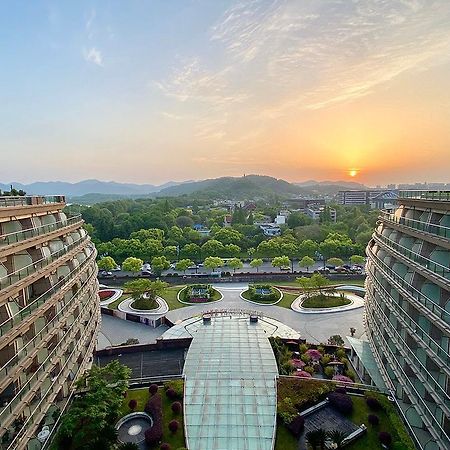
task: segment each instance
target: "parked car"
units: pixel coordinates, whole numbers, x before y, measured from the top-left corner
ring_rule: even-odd
[[[350,272],[356,274],[362,274],[363,272],[363,268],[359,266],[355,265],[354,265],[350,267]]]
[[[111,271],[102,270],[99,272],[99,276],[104,277],[108,277],[113,275]]]
[[[327,274],[331,273],[330,272],[330,269],[326,268],[328,267],[323,268],[324,267],[320,268],[314,271],[314,273]]]
[[[141,273],[142,276],[151,276],[152,274],[153,273],[149,270],[142,270]]]
[[[280,267],[280,270],[283,271],[290,271],[291,270],[290,267]]]
[[[113,272],[119,271],[121,270],[121,266],[117,266],[114,268],[110,270]]]
[[[339,266],[335,268],[335,271],[338,273],[342,273],[346,274],[350,273],[350,270],[343,266]]]

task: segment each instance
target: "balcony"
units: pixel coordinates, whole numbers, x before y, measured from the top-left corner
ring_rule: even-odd
[[[80,215],[76,215],[65,220],[37,227],[5,234],[0,236],[0,252],[9,246],[13,246],[12,250],[17,252],[16,247],[21,243],[36,238],[47,235],[50,240],[55,231],[68,229],[78,225],[81,227],[83,220]]]
[[[406,190],[402,191],[399,191],[399,200],[404,199],[430,200],[437,201],[450,201],[450,191],[441,191],[435,190],[437,191],[423,190]]]
[[[32,206],[49,204],[60,203],[65,203],[65,196],[61,195],[55,195],[51,196],[10,196],[0,197],[0,208],[10,207],[27,206]]]

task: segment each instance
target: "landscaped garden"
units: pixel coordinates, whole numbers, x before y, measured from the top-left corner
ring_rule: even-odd
[[[342,293],[338,295],[331,295],[327,293],[325,294],[308,296],[302,301],[301,306],[303,308],[326,308],[337,307],[347,305],[352,302]]]
[[[133,300],[131,307],[138,310],[150,310],[157,309],[159,306],[157,299],[167,288],[168,284],[159,280],[153,281],[145,279],[137,279],[132,281],[131,281],[124,284],[124,292],[129,293]]]
[[[206,284],[194,284],[183,287],[183,289],[179,291],[178,295],[179,301],[190,304],[203,303],[213,302],[222,299],[222,294],[210,285]]]
[[[342,448],[343,444],[350,450],[362,450],[384,448],[411,450],[415,448],[392,403],[382,394],[369,391],[359,395],[349,395],[344,388],[336,387],[335,383],[317,380],[286,377],[282,377],[278,380],[277,393],[277,423],[276,450],[320,449],[325,448],[325,444],[332,445],[336,448]],[[344,441],[348,436],[354,436],[354,440]]]
[[[274,287],[269,284],[250,284],[248,289],[242,292],[241,294],[243,298],[257,303],[266,304],[273,304],[277,302],[282,297],[282,293],[278,289]]]
[[[76,385],[80,392],[61,419],[61,423],[57,434],[50,446],[50,450],[100,450],[163,449],[182,450],[185,445],[182,402],[184,386],[183,380],[174,380],[166,382],[163,386],[151,385],[147,388],[128,390],[128,381],[131,371],[116,360],[104,367],[93,366]]]

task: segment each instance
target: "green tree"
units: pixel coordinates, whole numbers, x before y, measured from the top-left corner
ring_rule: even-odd
[[[329,345],[342,346],[344,345],[344,341],[342,337],[339,335],[333,335],[329,337],[328,342]]]
[[[150,228],[152,229],[140,229],[139,231],[133,232],[130,234],[130,238],[133,239],[137,239],[142,242],[143,242],[149,239],[153,239],[155,240],[162,241],[164,237],[164,231],[160,229],[154,228]]]
[[[129,257],[123,262],[122,266],[122,270],[131,272],[136,273],[140,271],[143,264],[143,260],[138,258],[133,257]]]
[[[214,234],[214,239],[221,242],[221,243],[225,245],[228,244],[239,244],[243,237],[242,233],[241,233],[235,229],[231,228],[221,228],[216,232]]]
[[[229,257],[236,257],[240,254],[241,250],[241,249],[238,245],[232,244],[228,244],[224,246],[224,256]]]
[[[329,282],[327,278],[320,274],[314,274],[310,277],[301,277],[296,280],[304,290],[308,291],[309,295],[313,296],[318,295],[322,296],[324,289],[328,286]]]
[[[247,255],[250,257],[252,257],[254,254],[256,250],[254,247],[251,247],[247,249]]]
[[[302,226],[309,225],[313,222],[311,218],[305,214],[297,212],[294,212],[289,215],[287,222],[287,225],[291,228],[296,228]]]
[[[178,255],[178,251],[177,246],[170,245],[172,246],[168,246],[164,247],[163,252],[163,256],[164,256],[170,261],[174,261],[176,260]]]
[[[220,256],[224,254],[224,246],[221,242],[214,239],[211,239],[203,244],[201,248],[201,253],[203,257],[212,256]]]
[[[298,247],[298,251],[299,257],[307,256],[312,257],[314,257],[316,252],[318,249],[318,244],[312,240],[308,239],[301,241]]]
[[[178,270],[182,270],[184,274],[188,268],[194,265],[194,262],[190,259],[181,259],[183,260],[179,260],[176,264],[176,269]]]
[[[233,258],[228,262],[228,266],[232,268],[234,273],[237,270],[235,269],[239,269],[243,267],[243,265],[242,261],[238,258]]]
[[[87,390],[83,396],[76,398],[71,406],[61,418],[61,423],[56,440],[59,448],[65,448],[73,450],[79,450],[108,449],[113,447],[117,439],[117,433],[112,425],[116,422],[119,416],[123,401],[123,396],[128,387],[128,382],[132,370],[115,360],[103,367],[93,365],[90,370],[77,381],[76,386]]]
[[[160,275],[162,271],[167,269],[170,267],[170,263],[165,256],[156,256],[158,257],[154,257],[151,261],[151,265],[152,269],[155,273],[155,274]]]
[[[143,243],[143,251],[142,255],[144,260],[148,261],[152,259],[153,257],[162,255],[163,249],[162,241],[150,238],[146,239]]]
[[[176,225],[181,228],[192,227],[193,225],[193,221],[191,217],[187,216],[180,216],[176,218]]]
[[[256,268],[257,272],[259,272],[259,267],[263,265],[263,260],[260,258],[254,258],[256,259],[252,259],[251,263],[250,261],[250,265],[252,268]]]
[[[328,260],[328,264],[334,266],[341,266],[345,263],[344,262],[342,259],[334,257],[335,258],[329,258]]]
[[[188,243],[190,244],[187,244],[182,248],[180,252],[180,256],[183,258],[188,258],[194,260],[200,260],[201,256],[201,249],[198,244],[192,243]]]
[[[224,265],[224,261],[221,258],[213,256],[208,256],[204,261],[204,267],[208,269],[214,270],[218,268],[218,267],[222,267]]]
[[[281,269],[283,267],[289,267],[291,264],[291,262],[288,256],[281,256],[273,258],[271,263],[273,267],[277,267]]]
[[[124,285],[124,289],[129,292],[134,300],[139,300],[145,292],[148,298],[152,300],[161,295],[168,286],[168,284],[159,280],[153,281],[146,279],[139,279],[127,282]]]
[[[263,241],[258,245],[256,253],[260,256],[263,257],[275,257],[280,255],[281,251],[280,246],[277,240],[273,239]]]
[[[116,268],[117,266],[116,262],[115,261],[112,257],[108,256],[107,256],[100,259],[97,264],[99,269],[108,271]]]
[[[363,256],[357,255],[352,255],[350,258],[351,263],[354,264],[361,265],[365,263],[365,258]]]
[[[308,256],[304,256],[299,262],[299,266],[302,268],[306,268],[308,272],[310,267],[313,265],[314,265],[315,261],[314,259]]]

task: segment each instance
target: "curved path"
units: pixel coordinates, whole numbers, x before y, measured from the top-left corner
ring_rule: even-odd
[[[133,308],[131,305],[135,300],[132,298],[128,298],[126,299],[118,305],[118,310],[126,313],[130,313],[137,314],[141,316],[156,315],[161,315],[166,314],[169,310],[168,305],[165,300],[160,297],[156,297],[156,301],[159,307],[151,310],[142,310]]]
[[[349,299],[351,303],[344,305],[335,307],[323,308],[305,308],[301,306],[305,299],[305,295],[301,295],[295,299],[291,305],[291,309],[296,312],[304,314],[327,314],[348,311],[364,307],[364,299],[357,295],[347,292],[343,291],[341,292],[345,292],[345,297]],[[339,297],[339,295],[335,295],[335,297]]]
[[[216,304],[203,304],[185,307],[169,311],[165,316],[173,323],[198,315],[207,310],[222,309],[228,308],[237,309],[249,309],[261,312],[264,316],[271,317],[284,323],[300,333],[303,338],[312,343],[326,342],[331,335],[340,334],[344,339],[349,333],[349,328],[352,327],[356,328],[355,337],[359,338],[364,332],[363,320],[364,308],[361,308],[327,314],[314,313],[308,314],[300,314],[290,309],[281,307],[276,305],[272,306],[252,304],[243,301],[240,297],[240,293],[244,290],[248,288],[248,284],[229,283],[225,284],[214,284],[214,288],[219,289],[223,295],[223,300]]]
[[[118,288],[110,288],[106,287],[100,289],[99,292],[104,291],[114,291],[114,294],[109,298],[100,302],[100,306],[106,306],[113,302],[117,300],[122,296],[123,292],[123,290]]]

